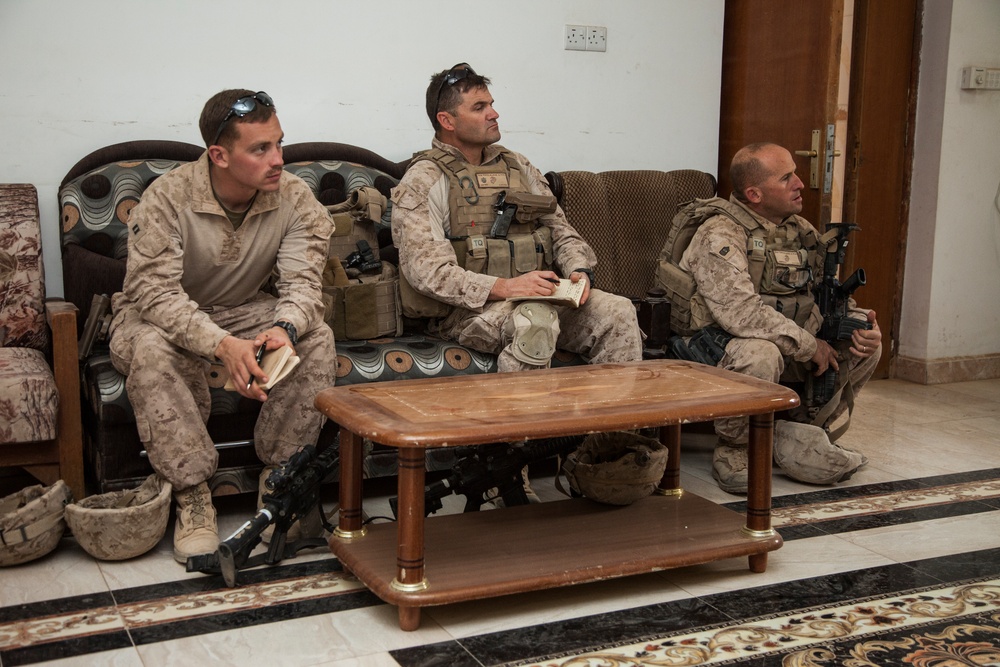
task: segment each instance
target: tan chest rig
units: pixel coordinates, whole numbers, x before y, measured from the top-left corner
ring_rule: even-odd
[[[815,234],[802,225],[788,223],[767,230],[758,225],[749,232],[747,249],[750,275],[755,289],[765,303],[803,328],[816,307],[815,300],[810,289],[816,277],[822,275],[822,257],[817,251],[818,241]],[[791,221],[798,223],[797,215]]]
[[[540,223],[539,217],[555,209],[554,197],[529,194],[525,176],[509,151],[501,148],[500,160],[488,165],[472,166],[442,150],[432,149],[416,157],[434,161],[449,179],[450,230],[448,236],[460,266],[466,270],[502,278],[513,278],[535,270],[549,269],[553,266],[551,230]],[[498,215],[497,202],[520,199],[533,203],[519,205],[504,236],[494,237],[493,227]]]

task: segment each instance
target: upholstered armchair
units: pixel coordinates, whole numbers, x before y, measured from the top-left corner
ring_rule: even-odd
[[[33,185],[0,184],[0,467],[20,467],[47,485],[63,479],[77,499],[85,497],[77,340],[76,306],[64,301],[46,301],[37,192]]]

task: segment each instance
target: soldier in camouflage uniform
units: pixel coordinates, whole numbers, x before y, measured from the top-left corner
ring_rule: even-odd
[[[220,360],[242,396],[264,403],[255,426],[255,450],[265,465],[278,465],[306,444],[315,443],[325,418],[312,406],[316,393],[334,383],[336,358],[332,331],[325,325],[320,283],[334,221],[302,180],[283,170],[281,128],[270,96],[248,90],[226,90],[210,98],[201,115],[200,130],[208,148],[198,161],[181,166],[153,182],[130,214],[127,271],[122,292],[113,296],[111,353],[114,366],[127,377],[126,386],[141,439],[154,469],[173,485],[177,509],[173,552],[177,561],[216,550],[219,540],[208,480],[217,467],[218,455],[205,427],[211,409],[207,373],[211,361]],[[266,381],[254,355],[261,346],[273,349],[290,345],[303,360],[292,375],[266,393],[257,384]],[[276,296],[263,291],[273,275]]]
[[[775,459],[786,473],[802,482],[831,483],[845,480],[866,461],[863,456],[830,443],[829,434],[839,435],[844,429],[837,426],[847,419],[848,404],[874,372],[881,352],[881,334],[873,311],[852,308],[850,316],[871,322],[871,329],[854,330],[848,349],[839,354],[828,342],[816,337],[822,320],[814,301],[802,301],[797,314],[778,312],[764,289],[757,291],[749,272],[747,228],[724,214],[707,219],[698,229],[682,257],[680,267],[691,274],[716,324],[734,337],[717,366],[777,383],[810,372],[819,377],[830,367],[847,373],[849,386],[844,398],[821,426],[779,421],[775,431]],[[753,144],[738,151],[731,164],[733,193],[729,201],[766,229],[768,239],[788,239],[787,248],[793,249],[800,239],[819,236],[811,224],[797,215],[802,209],[802,182],[795,173],[795,163],[788,150],[773,144]],[[748,418],[717,419],[714,426],[719,438],[713,458],[713,474],[722,489],[734,493],[747,493]],[[793,415],[797,421],[808,421],[802,412]]]
[[[434,75],[427,90],[426,108],[435,132],[430,154],[438,159],[422,159],[418,156],[393,192],[392,229],[404,282],[404,313],[414,298],[433,301],[437,312],[430,312],[430,332],[476,350],[498,355],[498,370],[502,372],[547,367],[556,347],[581,354],[591,363],[620,362],[641,359],[641,335],[634,306],[628,299],[592,288],[596,255],[553,202],[554,211],[522,226],[538,240],[543,230],[547,246],[539,263],[527,266],[505,261],[499,271],[491,258],[480,271],[466,269],[469,261],[456,252],[475,231],[475,225],[457,232],[453,179],[443,165],[450,163],[455,170],[489,169],[506,193],[518,187],[532,194],[552,197],[543,175],[522,156],[497,145],[500,134],[488,80],[463,64]],[[561,276],[586,283],[580,308],[548,306],[539,302],[506,301],[508,297],[547,296],[554,291],[554,281]],[[462,178],[462,200],[487,200],[488,182]],[[483,219],[479,228],[489,229],[490,219]],[[489,194],[490,205],[497,195]]]
[[[641,360],[642,337],[631,300],[592,288],[597,257],[558,207],[542,174],[521,155],[499,146],[500,132],[488,81],[464,63],[432,76],[426,95],[426,110],[435,132],[431,150],[416,157],[393,193],[392,233],[399,252],[404,315],[429,317],[429,332],[479,351],[497,355],[500,373],[548,367],[556,347],[580,354],[592,364]],[[510,232],[497,239],[490,231],[495,214],[489,208],[514,192],[549,200],[552,212],[523,218],[520,210]],[[584,285],[579,307],[555,306],[539,301],[507,301],[511,297],[548,296],[561,276]],[[527,498],[538,501],[528,483],[527,470],[522,471]]]

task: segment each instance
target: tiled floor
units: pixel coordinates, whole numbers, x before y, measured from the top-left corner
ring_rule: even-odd
[[[169,534],[155,551],[132,561],[113,563],[93,561],[68,536],[48,558],[0,571],[0,665],[279,665],[312,666],[521,665],[613,667],[636,665],[999,665],[1000,653],[1000,380],[926,386],[882,379],[867,386],[844,443],[867,454],[871,463],[839,487],[809,487],[774,474],[774,521],[786,544],[771,555],[766,573],[750,574],[745,558],[548,591],[425,609],[419,631],[400,632],[395,608],[385,605],[339,569],[336,560],[320,549],[270,568],[243,571],[237,588],[226,588],[219,578],[187,573],[171,559]],[[684,489],[738,509],[740,498],[719,491],[710,476],[711,437],[687,434],[683,440],[682,481]],[[252,498],[221,501],[222,530],[233,529],[250,515]],[[548,478],[533,484],[547,503],[561,499]],[[389,514],[385,497],[365,503],[368,514]]]

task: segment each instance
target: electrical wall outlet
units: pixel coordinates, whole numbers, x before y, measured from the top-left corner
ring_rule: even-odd
[[[962,74],[961,89],[1000,90],[1000,69],[994,69],[982,67],[967,67],[962,69]]]
[[[583,51],[587,49],[587,26],[577,25],[565,25],[565,50],[576,50]]]
[[[586,51],[592,51],[605,52],[607,45],[607,34],[606,27],[602,26],[587,26],[586,39]]]

